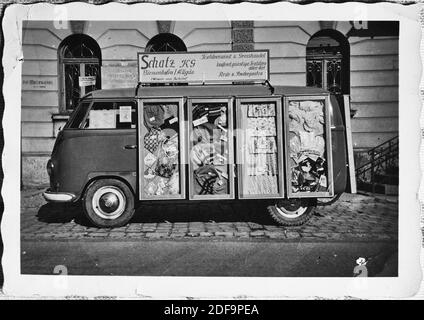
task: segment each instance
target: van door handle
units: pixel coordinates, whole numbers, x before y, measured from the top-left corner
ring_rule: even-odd
[[[137,145],[125,145],[124,148],[127,149],[136,149],[137,147]]]

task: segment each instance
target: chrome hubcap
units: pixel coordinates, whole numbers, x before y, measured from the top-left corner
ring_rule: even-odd
[[[125,209],[126,201],[125,197],[121,190],[115,187],[106,186],[98,189],[93,196],[92,203],[93,208],[95,213],[102,218],[110,220],[115,219],[122,215]]]
[[[113,193],[107,193],[103,195],[102,195],[99,200],[99,204],[102,211],[109,213],[115,212],[119,205],[119,200],[117,196]]]
[[[284,205],[275,205],[276,209],[283,217],[291,219],[297,218],[305,213],[308,207],[306,206],[302,206],[300,202],[291,202]]]

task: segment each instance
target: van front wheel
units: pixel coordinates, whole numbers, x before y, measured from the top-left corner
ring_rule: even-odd
[[[123,226],[128,223],[134,214],[134,195],[128,186],[121,181],[113,179],[100,179],[102,180],[97,180],[90,184],[86,191],[82,201],[85,213],[89,220],[98,227],[110,228]]]
[[[315,202],[308,200],[295,199],[291,200],[281,200],[273,205],[268,206],[268,210],[271,216],[275,221],[281,225],[286,226],[298,226],[303,224],[307,222],[312,216],[316,206]]]

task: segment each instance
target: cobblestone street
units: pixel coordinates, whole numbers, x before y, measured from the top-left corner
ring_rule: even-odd
[[[314,215],[308,223],[299,227],[279,227],[269,216],[266,210],[266,203],[259,201],[242,203],[209,202],[201,204],[167,205],[141,205],[130,223],[126,226],[113,229],[101,229],[91,226],[83,215],[81,206],[47,204],[42,197],[42,189],[29,189],[21,192],[21,240],[72,240],[91,239],[100,240],[171,239],[250,240],[297,241],[321,241],[380,240],[392,241],[397,239],[398,221],[398,206],[396,198],[375,197],[360,195],[344,194],[334,205],[318,207]]]

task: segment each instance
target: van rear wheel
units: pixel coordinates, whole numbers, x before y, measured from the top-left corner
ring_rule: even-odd
[[[271,216],[275,221],[281,225],[286,226],[297,226],[301,225],[305,223],[311,218],[316,207],[316,203],[310,200],[293,199],[291,200],[280,200],[273,205],[268,206],[268,210]]]
[[[85,213],[90,222],[91,222],[98,227],[108,228],[119,227],[127,224],[133,216],[135,211],[134,204],[134,195],[128,186],[121,181],[114,179],[100,179],[102,180],[97,180],[90,184],[86,191],[82,201]]]

